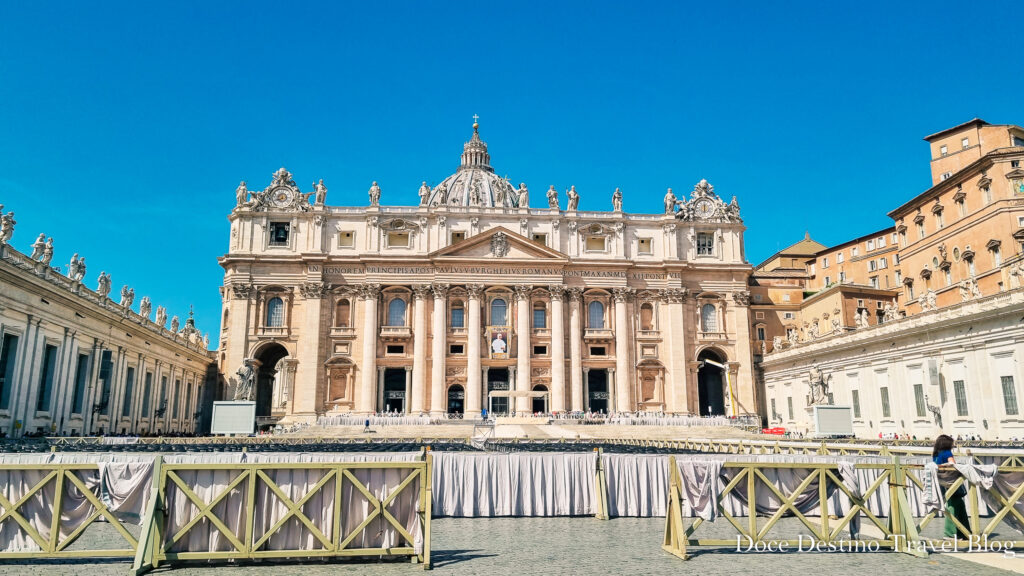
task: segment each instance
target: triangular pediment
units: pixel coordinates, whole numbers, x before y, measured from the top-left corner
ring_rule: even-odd
[[[429,258],[433,259],[516,260],[568,261],[565,254],[533,241],[504,227],[499,226],[438,250],[430,254]]]

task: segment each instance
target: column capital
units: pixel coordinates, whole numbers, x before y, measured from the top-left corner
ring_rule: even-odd
[[[467,284],[466,289],[470,299],[479,299],[483,292],[485,288],[482,284]]]
[[[381,289],[381,285],[377,283],[365,283],[356,285],[355,287],[361,297],[367,300],[374,300],[379,296]]]
[[[432,290],[432,286],[428,284],[420,284],[412,286],[412,289],[414,293],[414,298],[417,300],[421,300],[425,299]]]
[[[300,287],[300,291],[303,297],[307,299],[319,299],[323,298],[326,292],[326,285],[322,282],[305,282]]]
[[[564,285],[558,284],[548,285],[548,290],[550,294],[551,300],[562,300],[565,294],[566,288]]]
[[[582,297],[585,288],[579,287],[569,287],[565,290],[571,301],[575,303],[579,303]]]
[[[613,291],[614,301],[618,303],[623,303],[631,300],[635,294],[636,290],[632,288],[624,287],[617,287],[612,290]]]
[[[528,300],[533,288],[532,285],[524,284],[519,284],[514,287],[514,289],[517,299],[522,300]]]
[[[449,284],[440,283],[431,285],[431,290],[435,299],[441,299],[445,298],[449,289]]]
[[[684,288],[665,288],[660,291],[660,295],[667,303],[680,303],[684,301],[688,291]]]

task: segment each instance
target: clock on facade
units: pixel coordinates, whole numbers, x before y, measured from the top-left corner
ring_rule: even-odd
[[[275,205],[279,207],[285,207],[292,203],[293,196],[293,192],[286,188],[281,188],[274,191],[272,195],[272,200]]]
[[[697,216],[703,219],[711,216],[714,211],[714,203],[709,199],[704,198],[697,201],[695,205],[695,212]]]

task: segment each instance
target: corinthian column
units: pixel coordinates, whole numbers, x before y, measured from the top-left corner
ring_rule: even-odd
[[[434,302],[432,321],[432,366],[430,384],[430,413],[434,416],[442,416],[446,411],[445,397],[446,345],[446,333],[447,329],[446,318],[447,305],[446,296],[448,288],[448,284],[436,284],[432,286]]]
[[[582,341],[581,318],[581,300],[583,288],[575,287],[567,290],[570,300],[570,394],[571,400],[570,405],[571,411],[580,411],[584,410],[582,354],[581,349]]]
[[[426,388],[425,384],[426,380],[426,341],[427,337],[425,311],[425,301],[431,289],[430,285],[417,285],[413,287],[414,295],[413,344],[413,365],[412,369],[411,398],[409,402],[407,412],[418,415],[424,411]]]
[[[365,284],[360,287],[360,294],[364,301],[364,324],[362,333],[363,345],[362,363],[360,367],[362,371],[362,379],[360,393],[359,412],[367,414],[373,413],[376,396],[375,390],[376,384],[376,349],[378,338],[377,329],[377,302],[380,291],[380,284]]]
[[[515,387],[516,391],[529,391],[531,378],[530,345],[530,319],[529,314],[531,285],[516,285],[515,290],[517,301],[516,329],[517,337],[517,368],[518,376]],[[515,403],[515,409],[517,413],[521,412],[525,413],[531,411],[530,397],[525,396],[516,396]]]
[[[632,386],[629,368],[629,349],[631,338],[628,324],[627,303],[632,291],[627,288],[615,288],[614,292],[615,320],[616,378],[615,384],[616,402],[616,411],[630,411],[634,409],[630,399],[630,390]]]
[[[549,289],[551,301],[551,400],[549,411],[556,413],[565,411],[565,382],[563,308],[564,285],[551,285]]]
[[[468,319],[467,338],[468,348],[467,371],[467,383],[465,413],[465,418],[476,418],[480,417],[482,392],[481,385],[481,352],[480,339],[481,335],[480,300],[484,287],[480,285],[467,285],[468,299]]]

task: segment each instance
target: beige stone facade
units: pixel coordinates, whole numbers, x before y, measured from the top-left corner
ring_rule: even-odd
[[[119,302],[110,299],[110,276],[101,273],[97,291],[83,285],[86,264],[75,255],[68,276],[51,266],[52,238],[44,254],[41,236],[30,256],[15,249],[8,235],[0,235],[0,429],[7,435],[185,434],[197,431],[207,387],[208,369],[212,364],[205,342],[189,317],[182,327],[178,316],[171,317],[169,330],[166,311],[158,305],[154,322],[148,297],[134,302],[134,290],[124,287]]]
[[[247,362],[259,368],[255,396],[260,422],[310,421],[323,414],[387,412],[479,415],[484,408],[493,412],[642,411],[701,414],[757,412],[751,368],[748,277],[751,269],[743,255],[743,226],[735,199],[725,203],[705,180],[698,183],[688,200],[669,191],[651,214],[623,213],[620,190],[610,195],[609,211],[580,211],[575,187],[562,194],[549,187],[543,208],[530,207],[530,191],[496,176],[475,125],[472,139],[465,144],[459,170],[435,186],[422,185],[419,206],[381,206],[381,187],[374,182],[367,207],[328,207],[323,182],[303,194],[283,168],[265,190],[251,192],[242,184],[237,192],[238,205],[230,216],[230,251],[219,260],[225,270],[219,367],[226,380],[235,385],[237,370]]]

